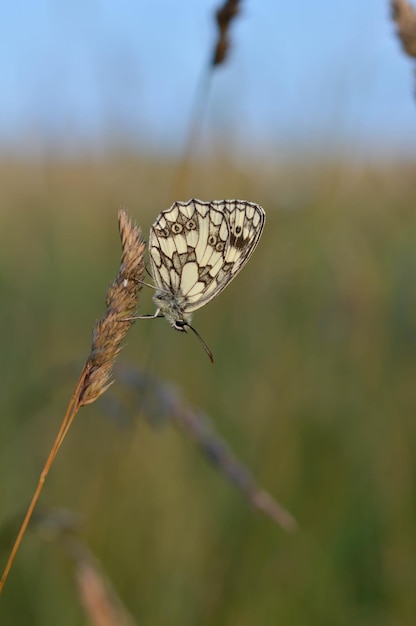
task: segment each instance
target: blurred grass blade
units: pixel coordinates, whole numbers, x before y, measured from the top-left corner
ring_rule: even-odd
[[[187,137],[183,154],[172,189],[171,196],[174,198],[181,198],[187,196],[186,189],[193,158],[195,157],[202,130],[203,121],[208,102],[213,69],[225,61],[230,47],[229,34],[229,30],[231,22],[238,15],[240,0],[228,0],[214,13],[218,28],[218,38],[215,45],[213,53],[211,55],[208,69],[203,67],[199,83],[196,88],[193,107],[190,114]]]
[[[80,525],[79,517],[75,512],[65,509],[37,510],[32,518],[31,527],[42,539],[57,543],[63,548],[74,564],[73,573],[80,602],[83,607],[89,623],[93,626],[136,626],[136,622],[123,603],[105,574],[101,565],[88,547],[76,535]]]
[[[151,423],[158,424],[164,421],[173,421],[184,433],[195,441],[204,455],[217,469],[222,475],[239,489],[243,496],[253,507],[262,512],[286,531],[294,531],[297,527],[297,523],[294,517],[268,493],[259,486],[249,470],[232,452],[227,445],[215,431],[209,418],[205,415],[192,409],[184,403],[175,387],[151,375],[142,373],[138,369],[128,368],[124,366],[118,370],[118,380],[132,391],[135,410],[144,413]],[[116,410],[117,416],[124,413],[112,403],[112,410]]]
[[[103,571],[97,560],[85,546],[75,539],[64,540],[64,546],[74,563],[74,575],[80,600],[91,625],[96,626],[135,626],[137,623],[124,605]]]

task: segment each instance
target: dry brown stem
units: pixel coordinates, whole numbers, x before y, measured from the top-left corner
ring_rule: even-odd
[[[133,321],[124,319],[133,316],[136,310],[139,293],[142,287],[141,282],[145,269],[144,258],[145,245],[141,237],[141,230],[131,222],[124,211],[119,211],[119,226],[122,248],[122,255],[120,267],[115,279],[108,289],[106,300],[107,310],[105,316],[94,325],[91,351],[84,366],[55,440],[40,476],[38,484],[19,531],[0,581],[0,593],[1,593],[30,520],[53,462],[78,411],[83,406],[93,402],[108,389],[111,384],[110,377],[115,360],[121,349],[121,343]]]
[[[223,63],[226,59],[230,47],[229,32],[230,25],[232,21],[238,14],[240,10],[239,6],[240,2],[239,0],[227,0],[216,12],[216,20],[218,27],[218,38],[212,60],[212,65],[215,66]]]
[[[396,22],[397,28],[397,34],[399,39],[406,54],[413,58],[416,58],[416,11],[412,4],[411,4],[405,0],[392,0],[391,4],[392,14],[392,19]]]

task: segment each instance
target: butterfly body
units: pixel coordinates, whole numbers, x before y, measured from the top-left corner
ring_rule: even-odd
[[[258,243],[265,223],[265,212],[259,205],[249,202],[237,200],[229,200],[205,202],[191,198],[188,202],[175,202],[171,207],[160,214],[150,231],[149,248],[152,273],[156,289],[154,300],[157,310],[154,317],[164,316],[174,329],[185,331],[189,328],[193,311],[203,306],[218,295],[237,274],[248,260]]]
[[[178,296],[173,293],[166,291],[156,291],[153,300],[157,308],[155,316],[162,315],[170,324],[174,329],[181,331],[186,331],[186,324],[190,324],[192,315],[190,313],[186,313],[178,300]]]

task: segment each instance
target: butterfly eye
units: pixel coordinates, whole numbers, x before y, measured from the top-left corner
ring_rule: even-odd
[[[217,241],[216,237],[214,235],[210,235],[208,239],[208,244],[212,246],[216,246],[215,245]]]
[[[172,231],[174,234],[178,234],[182,232],[183,228],[181,224],[177,223],[174,223],[172,226]]]
[[[194,220],[191,219],[187,221],[185,225],[187,230],[195,230],[196,228],[196,224]]]
[[[221,252],[223,251],[225,246],[224,242],[221,241],[216,244],[215,249],[217,252]]]

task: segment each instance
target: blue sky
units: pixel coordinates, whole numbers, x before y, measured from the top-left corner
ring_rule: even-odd
[[[111,138],[120,137],[139,150],[176,152],[182,146],[199,79],[210,55],[215,34],[212,14],[219,0],[146,0],[89,0],[65,2],[54,0],[24,0],[0,4],[0,151],[30,146],[34,150],[53,145],[66,151],[85,146],[103,145]],[[289,3],[277,0],[242,0],[242,14],[232,27],[232,49],[227,65],[217,70],[212,78],[203,134],[205,144],[218,137],[245,150],[295,151],[306,146],[326,146],[349,151],[355,155],[373,153],[399,156],[415,152],[416,103],[414,66],[402,53],[389,17],[389,0],[320,0]]]

